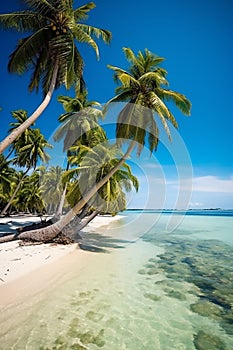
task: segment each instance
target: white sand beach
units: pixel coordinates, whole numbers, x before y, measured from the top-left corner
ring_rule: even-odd
[[[22,245],[20,241],[13,241],[0,244],[0,309],[3,309],[9,305],[16,303],[28,296],[41,291],[54,282],[66,278],[67,272],[69,268],[74,262],[81,269],[85,264],[87,259],[91,259],[94,254],[80,249],[77,242],[69,245],[51,244],[36,244]],[[41,220],[35,217],[13,217],[9,218],[0,219],[0,232],[12,232],[16,227],[21,226],[25,223],[27,224]],[[96,217],[85,229],[87,232],[94,231],[99,227],[107,225],[114,220],[118,220],[119,216],[112,217],[108,216]]]

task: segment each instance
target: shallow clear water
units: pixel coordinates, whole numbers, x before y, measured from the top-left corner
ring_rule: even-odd
[[[233,216],[188,215],[150,212],[146,213],[128,212],[117,222],[112,223],[111,229],[88,234],[86,244],[94,244],[107,252],[95,253],[94,263],[88,265],[77,275],[74,268],[72,278],[57,288],[53,288],[44,296],[20,306],[15,311],[14,326],[11,330],[11,320],[4,319],[4,324],[0,321],[0,349],[41,349],[52,349],[155,350],[212,350],[233,348],[233,294],[233,269],[232,265],[233,249]]]

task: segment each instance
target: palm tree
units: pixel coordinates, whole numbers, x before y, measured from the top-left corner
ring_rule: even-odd
[[[18,170],[20,171],[15,171],[15,173],[11,180],[10,195],[9,193],[8,199],[0,215],[4,215],[13,211],[24,211],[25,205],[24,207],[25,201],[25,199],[20,199],[17,197],[19,194],[21,189],[23,188],[26,181],[27,175],[25,175],[24,171]]]
[[[41,213],[45,211],[45,205],[41,192],[39,177],[39,173],[35,170],[31,175],[26,178],[25,177],[24,185],[20,191],[19,190],[19,194],[16,199],[17,199],[17,203],[14,203],[16,206],[19,205],[19,209],[23,207],[24,211],[27,211],[34,214],[37,213]]]
[[[1,207],[6,204],[9,199],[11,190],[12,188],[12,181],[15,175],[16,171],[12,168],[10,166],[10,161],[8,161],[1,153],[0,158],[0,203]]]
[[[62,179],[63,169],[59,166],[52,166],[41,176],[40,177],[40,186],[43,200],[46,204],[47,208],[47,213],[54,214],[58,208],[59,204],[60,203],[63,191],[63,186]]]
[[[48,162],[49,158],[48,154],[43,149],[52,147],[47,141],[41,133],[39,129],[30,129],[27,136],[26,140],[26,144],[22,142],[22,144],[17,144],[17,147],[15,147],[15,151],[16,157],[12,161],[13,164],[17,166],[26,168],[21,179],[18,183],[8,203],[3,210],[1,214],[5,214],[10,206],[17,193],[18,192],[25,177],[31,168],[35,169],[39,160],[41,160],[44,162]],[[21,142],[23,137],[20,137]]]
[[[151,152],[156,151],[159,139],[159,132],[156,120],[154,119],[154,115],[159,118],[170,140],[171,140],[171,135],[168,122],[170,122],[175,128],[179,127],[173,114],[165,102],[167,101],[172,102],[178,107],[183,114],[190,115],[191,103],[183,94],[167,89],[168,83],[166,78],[167,72],[164,68],[158,66],[164,59],[153,54],[147,49],[143,52],[139,51],[137,57],[130,48],[123,48],[126,57],[131,65],[128,72],[120,68],[109,65],[107,66],[114,71],[114,80],[122,84],[116,90],[116,95],[109,101],[107,105],[116,102],[127,102],[118,117],[116,132],[116,138],[120,144],[124,139],[128,140],[131,139],[138,143],[138,154],[140,154],[145,142],[145,138],[147,133],[149,146]]]
[[[83,153],[80,145],[80,152],[78,156],[78,167],[75,167],[65,172],[63,176],[64,179],[72,179],[67,196],[67,200],[73,208],[76,204],[78,199],[80,199],[88,187],[92,187],[108,174],[109,170],[115,166],[121,154],[119,148],[115,145],[111,145],[107,141],[92,148],[91,147],[83,146]],[[127,164],[123,164],[118,170],[95,194],[88,202],[88,207],[101,207],[101,211],[111,213],[115,213],[125,209],[125,200],[120,206],[120,201],[116,198],[123,199],[121,194],[122,188],[129,191],[133,188],[127,184],[129,180],[138,191],[138,181],[132,174],[130,168]]]
[[[67,171],[71,163],[76,166],[81,158],[78,156],[79,148],[85,146],[92,147],[100,142],[106,141],[107,139],[104,130],[99,126],[98,121],[99,118],[103,119],[103,114],[100,105],[97,101],[89,101],[87,98],[87,90],[81,91],[77,91],[75,99],[67,96],[59,96],[58,101],[62,103],[66,112],[59,117],[59,121],[62,123],[54,135],[54,141],[61,141],[63,138],[63,150],[67,152]],[[62,210],[64,203],[68,183],[66,181],[60,203],[57,212],[58,216],[62,214]]]
[[[123,164],[103,186],[94,195],[87,203],[84,209],[78,217],[80,220],[76,220],[71,224],[77,232],[82,229],[97,215],[101,212],[114,215],[118,212],[122,211],[126,209],[126,200],[125,191],[130,192],[133,186],[138,191],[139,184],[137,178],[132,173],[129,165]],[[73,182],[72,182],[67,195],[67,200],[73,208],[77,202],[77,199],[80,199],[85,191],[85,187],[90,187],[108,174],[109,170],[116,164],[121,153],[116,145],[111,145],[107,142],[105,142],[87,150],[88,147],[84,146],[84,154],[79,163],[79,166],[64,173],[64,177],[70,178],[74,174]],[[77,224],[84,217],[83,212],[86,213],[89,211],[94,211],[84,222],[77,226]]]
[[[90,134],[95,130],[97,130],[100,137],[103,138],[103,129],[99,126],[98,121],[99,119],[103,119],[103,113],[100,108],[100,104],[96,101],[89,101],[87,98],[87,91],[85,90],[81,92],[77,92],[76,97],[72,98],[67,96],[59,96],[58,101],[62,103],[64,108],[66,112],[59,117],[59,121],[62,123],[54,135],[54,140],[57,141],[64,139],[64,150],[68,150],[70,146],[72,146],[78,139],[80,144],[85,145],[83,144],[89,145],[91,138]],[[96,134],[95,139],[96,141]]]
[[[29,91],[38,91],[41,81],[44,95],[44,100],[31,116],[18,128],[3,140],[0,146],[0,154],[26,129],[38,118],[47,106],[51,99],[54,89],[59,87],[64,84],[68,90],[73,85],[83,85],[83,61],[79,51],[75,44],[76,41],[89,44],[94,49],[99,59],[99,52],[98,47],[93,37],[102,38],[105,42],[109,43],[111,39],[111,32],[81,23],[83,20],[87,19],[88,12],[94,8],[95,4],[91,2],[76,9],[73,9],[73,1],[61,0],[23,0],[29,9],[27,10],[0,15],[0,26],[6,29],[13,29],[23,33],[32,33],[19,41],[15,50],[11,55],[8,66],[8,70],[15,73],[22,74],[30,69],[32,70],[31,80],[29,84]]]
[[[10,126],[10,130],[9,128],[8,133],[11,133],[24,123],[28,118],[27,112],[24,110],[18,110],[11,112],[12,115],[15,120],[9,124]],[[9,153],[6,158],[8,159],[13,153],[16,149],[27,142],[28,137],[30,130],[30,128],[28,128],[18,137],[12,142],[9,148]]]
[[[128,164],[124,163],[108,180],[89,201],[90,205],[100,211],[114,215],[117,213],[126,209],[126,199],[125,192],[131,191],[133,187],[138,191],[139,185],[138,179],[132,174],[130,166]],[[111,146],[109,144],[106,148],[104,159],[103,157],[103,153],[98,150],[96,152],[101,158],[97,159],[91,155],[89,158],[91,170],[91,175],[93,178],[93,173],[97,175],[95,180],[97,183],[102,180],[117,163],[119,158],[121,154],[118,149],[115,145]]]
[[[108,106],[112,102],[124,101],[128,102],[118,116],[116,134],[118,139],[118,143],[122,144],[122,139],[131,141],[125,153],[115,164],[101,180],[94,184],[91,188],[86,190],[82,197],[70,211],[57,222],[49,227],[43,229],[23,233],[21,237],[23,239],[30,237],[35,240],[47,240],[53,238],[61,231],[95,194],[118,170],[127,160],[135,146],[138,145],[139,155],[145,143],[146,138],[148,135],[148,141],[151,152],[157,149],[159,138],[159,131],[154,115],[160,118],[169,138],[171,138],[168,121],[177,127],[177,123],[172,113],[165,103],[166,100],[174,102],[177,107],[186,115],[190,115],[191,103],[184,95],[174,91],[166,89],[168,83],[165,77],[167,73],[164,69],[157,67],[164,60],[156,56],[146,49],[143,54],[140,50],[137,57],[130,48],[124,48],[124,52],[131,65],[128,72],[120,68],[109,66],[115,73],[115,79],[122,84],[116,91],[117,95],[109,101]]]

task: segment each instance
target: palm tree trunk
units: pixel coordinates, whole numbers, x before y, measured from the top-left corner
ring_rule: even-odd
[[[0,243],[3,243],[15,240],[17,239],[17,234],[7,234],[7,235],[0,237]]]
[[[66,192],[67,188],[67,184],[68,185],[66,182],[61,198],[57,211],[56,215],[59,217],[62,215],[62,210],[64,205]],[[67,171],[69,170],[69,161],[67,160],[66,172]],[[68,157],[68,152],[67,154],[67,159]]]
[[[5,158],[6,160],[11,156],[14,151],[13,147],[12,149],[9,153]]]
[[[60,220],[53,224],[49,226],[42,228],[34,230],[28,231],[23,232],[17,235],[17,239],[27,239],[37,241],[41,241],[45,242],[53,239],[61,232],[64,227],[70,223],[74,216],[78,214],[80,211],[87,203],[92,197],[111,177],[121,166],[128,158],[133,149],[135,145],[135,141],[131,141],[131,142],[126,152],[116,165],[111,170],[107,175],[86,193],[83,197],[67,214],[60,218]]]
[[[11,134],[6,137],[0,144],[0,154],[19,136],[28,128],[33,124],[42,113],[48,105],[50,101],[55,88],[58,70],[58,62],[55,66],[52,79],[49,90],[48,91],[43,101],[29,118],[17,128],[11,132]]]
[[[62,194],[58,208],[56,214],[56,216],[60,217],[62,214],[62,210],[64,205],[66,192],[67,188],[67,184],[66,182],[65,187]]]
[[[82,218],[83,220],[84,218],[87,214],[90,208],[89,204],[87,202],[86,205],[83,207],[81,212],[78,216],[78,217],[81,222]]]
[[[80,223],[80,225],[76,228],[76,232],[74,233],[78,233],[80,231],[90,223],[100,212],[100,210],[99,209],[95,210],[92,214],[90,214],[85,221],[84,219],[84,222]]]
[[[23,173],[23,175],[16,188],[9,201],[3,210],[2,209],[1,215],[5,215],[5,214],[12,203],[15,197],[19,190],[22,183],[30,168],[26,168],[28,169]]]

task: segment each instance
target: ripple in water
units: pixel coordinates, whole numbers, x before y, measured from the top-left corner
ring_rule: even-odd
[[[162,231],[152,229],[141,239],[132,244],[126,245],[124,249],[117,249],[108,254],[97,254],[94,266],[87,266],[80,275],[73,278],[57,290],[51,291],[44,300],[40,300],[27,311],[20,323],[6,333],[0,330],[1,349],[52,350],[56,349],[151,350],[229,350],[233,348],[233,316],[232,309],[233,301],[232,288],[233,284],[232,247],[218,240],[189,239],[185,234],[181,239],[182,227],[179,227],[179,237],[172,234],[158,234]]]

